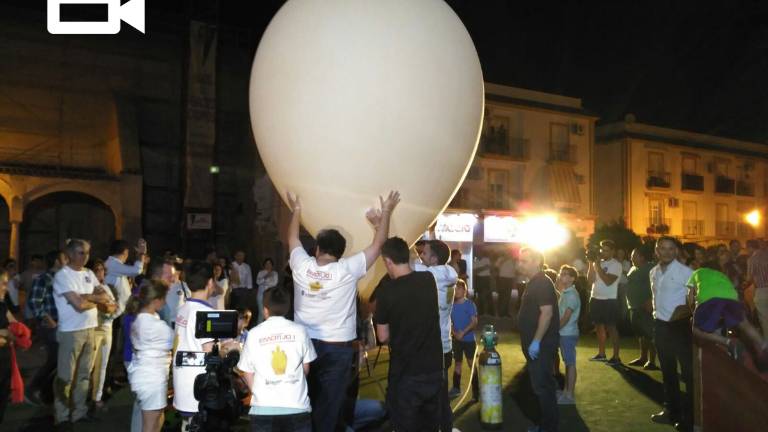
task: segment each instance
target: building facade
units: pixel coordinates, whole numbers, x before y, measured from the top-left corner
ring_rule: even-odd
[[[595,151],[595,185],[597,200],[597,212],[601,223],[623,218],[628,227],[637,233],[654,235],[669,234],[691,241],[708,244],[735,239],[743,240],[766,235],[764,223],[751,224],[746,222],[746,215],[756,210],[760,215],[764,214],[768,187],[766,183],[768,172],[768,149],[762,144],[653,126],[636,122],[633,115],[628,115],[625,121],[603,125],[597,128]]]
[[[474,161],[463,183],[449,206],[448,212],[471,212],[483,216],[504,215],[514,217],[546,213],[553,214],[579,238],[587,238],[594,229],[594,199],[592,190],[594,134],[597,117],[584,110],[580,99],[487,83],[486,88],[486,112],[480,140]]]
[[[154,5],[147,15],[149,31],[144,35],[126,27],[117,35],[102,36],[48,35],[38,3],[16,1],[0,5],[0,167],[0,260],[9,256],[22,260],[22,268],[30,256],[61,247],[67,238],[80,237],[92,240],[94,257],[105,258],[110,240],[121,237],[131,242],[146,237],[154,257],[169,248],[189,257],[201,257],[206,247],[215,247],[221,255],[231,256],[236,249],[244,249],[253,265],[269,256],[279,265],[286,254],[278,235],[283,208],[260,161],[251,132],[248,105],[250,70],[259,33],[224,23],[209,25],[211,37],[197,38],[192,30],[210,18],[199,14],[194,5],[214,2],[177,2]],[[205,152],[189,151],[203,118],[205,114]],[[198,183],[205,184],[205,207],[184,202],[188,192],[202,190]],[[200,96],[194,91],[202,81],[214,99],[200,110]],[[199,72],[192,60],[203,62],[197,53],[204,53],[209,69]],[[191,213],[204,215],[202,223],[189,223]]]

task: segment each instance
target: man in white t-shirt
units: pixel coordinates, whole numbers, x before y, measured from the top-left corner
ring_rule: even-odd
[[[57,272],[54,279],[54,300],[59,316],[57,336],[59,344],[57,374],[54,384],[54,399],[55,422],[58,428],[67,429],[71,427],[71,423],[88,420],[88,409],[86,403],[90,382],[90,375],[94,360],[94,329],[98,325],[97,308],[109,313],[116,311],[116,306],[102,288],[93,272],[83,266],[89,261],[90,243],[79,239],[72,239],[67,244],[65,250],[69,263]]]
[[[262,312],[266,320],[250,330],[238,364],[238,369],[242,371],[252,393],[250,414],[252,429],[257,430],[289,430],[297,432],[312,432],[311,408],[306,377],[310,369],[310,363],[317,357],[311,340],[304,327],[284,318],[290,307],[290,297],[288,292],[279,286],[267,289],[263,297],[264,305]]]
[[[184,271],[188,287],[191,293],[186,302],[177,310],[175,324],[176,339],[173,366],[173,380],[174,396],[173,405],[182,417],[182,431],[186,430],[186,426],[190,423],[192,418],[198,411],[199,403],[194,396],[194,382],[196,377],[205,372],[205,366],[189,366],[177,367],[175,362],[176,352],[210,352],[213,348],[213,339],[199,339],[195,337],[196,315],[198,311],[214,310],[208,301],[213,289],[212,268],[209,263],[201,261],[193,261]]]
[[[379,256],[381,247],[387,239],[391,215],[399,200],[399,193],[391,192],[386,200],[380,198],[381,210],[368,210],[366,217],[376,230],[373,241],[366,249],[347,258],[343,258],[347,240],[335,229],[322,230],[317,235],[317,244],[314,257],[310,257],[303,248],[299,238],[301,207],[298,197],[288,194],[288,200],[293,213],[288,232],[290,259],[295,294],[294,321],[306,328],[315,348],[317,359],[313,362],[309,380],[313,426],[315,432],[334,432],[341,417],[344,398],[340,396],[345,394],[351,374],[354,350],[352,343],[356,338],[356,307],[357,281],[361,279]]]
[[[448,372],[453,360],[453,355],[451,329],[451,316],[454,300],[454,295],[458,274],[448,263],[450,259],[450,249],[445,242],[438,240],[429,240],[425,244],[420,256],[422,264],[414,264],[414,271],[429,271],[434,276],[437,287],[439,320],[441,335],[443,358],[443,383],[440,394],[441,414],[440,418],[442,430],[452,430],[452,418],[448,393]]]
[[[239,250],[234,253],[234,260],[232,263],[232,270],[238,274],[231,279],[230,287],[232,291],[230,295],[230,308],[241,308],[243,307],[251,309],[254,315],[258,315],[258,311],[252,307],[255,305],[256,294],[251,291],[254,287],[252,271],[250,265],[245,262],[245,251]]]
[[[619,349],[619,337],[617,326],[620,314],[618,298],[618,288],[619,280],[622,274],[622,264],[614,258],[616,248],[614,242],[610,240],[602,240],[600,244],[600,252],[601,258],[599,262],[590,260],[587,277],[592,286],[589,308],[590,316],[595,325],[598,338],[598,354],[589,360],[594,361],[606,361],[612,365],[620,364]],[[608,334],[613,346],[613,354],[610,360],[606,360],[605,345]]]

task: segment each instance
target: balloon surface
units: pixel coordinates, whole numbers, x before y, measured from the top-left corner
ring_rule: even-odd
[[[476,50],[466,29],[451,8],[441,0],[289,0],[275,15],[262,37],[253,64],[250,86],[250,112],[255,141],[268,173],[284,200],[288,190],[300,195],[302,203],[302,223],[314,236],[321,228],[338,228],[347,239],[347,256],[370,244],[374,231],[365,218],[365,210],[378,205],[378,197],[399,189],[403,199],[395,211],[390,232],[414,243],[449,202],[469,168],[477,146],[483,114],[484,90],[482,73]]]

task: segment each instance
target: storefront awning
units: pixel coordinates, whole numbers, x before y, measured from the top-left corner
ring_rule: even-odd
[[[580,196],[575,174],[572,166],[565,164],[553,164],[549,166],[549,188],[551,200],[556,207],[573,207],[581,204]]]

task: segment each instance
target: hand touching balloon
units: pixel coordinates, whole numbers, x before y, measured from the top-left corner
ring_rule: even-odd
[[[380,195],[379,198],[381,209],[370,208],[366,213],[367,220],[376,228],[378,228],[381,222],[383,212],[391,213],[400,201],[400,194],[396,191],[391,191],[385,201]]]
[[[299,196],[290,192],[287,192],[287,196],[289,207],[290,207],[292,212],[299,211],[301,210],[301,204]]]

